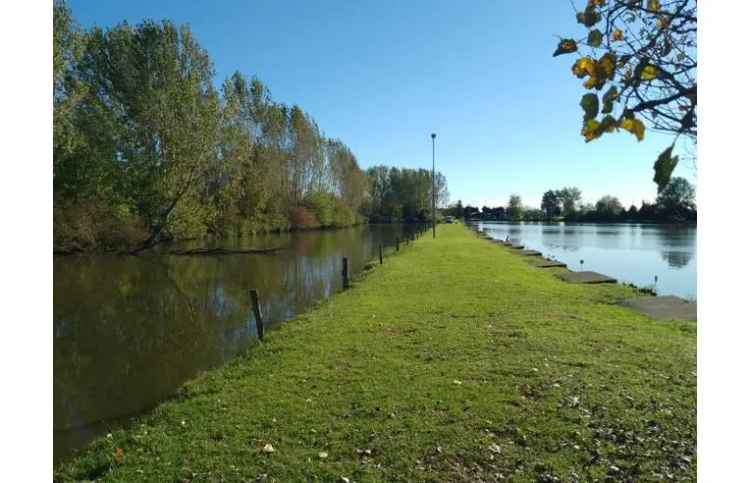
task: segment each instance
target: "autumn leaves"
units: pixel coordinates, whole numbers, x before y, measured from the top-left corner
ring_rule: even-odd
[[[613,104],[619,101],[620,93],[613,84],[600,99],[596,93],[587,93],[581,98],[580,105],[584,111],[583,122],[581,133],[587,143],[598,138],[603,134],[620,129],[630,132],[641,142],[645,137],[645,124],[626,108],[618,119],[612,116]],[[583,56],[576,60],[571,69],[573,75],[580,79],[585,79],[582,86],[589,90],[601,91],[608,83],[613,83],[618,69],[624,69],[620,72],[623,82],[632,82],[634,74],[638,76],[637,82],[655,80],[660,74],[659,68],[647,62],[638,65],[635,72],[627,65],[630,59],[618,59],[614,49],[609,48],[601,57]],[[590,0],[585,10],[576,14],[578,23],[590,28],[602,20],[600,9],[606,2],[602,0]],[[577,52],[579,43],[573,38],[560,39],[553,56],[557,56]],[[586,45],[595,49],[602,47],[605,36],[598,28],[592,28],[586,37]],[[614,28],[608,36],[611,40],[608,44],[626,41],[623,29]],[[658,2],[650,2],[649,8],[660,9]],[[602,113],[602,118],[596,119]]]

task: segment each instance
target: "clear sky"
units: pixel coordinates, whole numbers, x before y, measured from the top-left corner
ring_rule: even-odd
[[[552,57],[559,35],[581,37],[584,30],[576,22],[569,0],[544,0],[532,2],[477,0],[470,2],[447,0],[420,1],[370,0],[313,1],[253,0],[190,1],[166,0],[130,0],[126,2],[68,0],[76,19],[84,26],[111,26],[125,19],[132,24],[147,18],[187,23],[214,60],[217,85],[235,70],[258,77],[269,87],[275,101],[299,105],[312,115],[328,136],[341,138],[356,154],[363,168],[377,164],[411,167],[431,167],[430,132],[437,132],[436,165],[447,177],[451,199],[473,204],[505,205],[511,192],[520,194],[525,205],[538,207],[544,190],[576,185],[582,190],[584,201],[594,202],[603,194],[617,195],[625,206],[655,197],[652,166],[658,154],[672,142],[669,137],[649,132],[640,144],[629,132],[614,133],[586,145],[580,134],[582,112],[578,104],[584,89],[570,71],[574,56]],[[695,183],[695,172],[691,164],[681,162],[675,173]]]

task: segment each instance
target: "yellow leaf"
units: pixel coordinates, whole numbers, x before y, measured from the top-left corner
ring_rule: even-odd
[[[661,10],[661,5],[659,0],[649,0],[648,5],[648,9],[652,11],[657,11]]]
[[[618,28],[613,31],[612,36],[612,40],[615,41],[622,41],[624,38],[624,34],[622,30]]]
[[[653,65],[649,65],[645,66],[641,72],[641,80],[651,80],[657,77],[659,73],[659,68]]]
[[[620,127],[631,133],[635,135],[638,141],[642,141],[644,137],[645,131],[645,127],[642,121],[634,118],[624,118],[620,123]]]
[[[584,137],[586,142],[588,142],[601,136],[601,132],[599,129],[600,124],[596,119],[591,119],[586,121],[582,129],[581,133]]]
[[[592,58],[588,57],[582,57],[576,61],[572,68],[572,71],[574,75],[579,78],[583,78],[587,75],[594,76],[596,68],[596,62]]]

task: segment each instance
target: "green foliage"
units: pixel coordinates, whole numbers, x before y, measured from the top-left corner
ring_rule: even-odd
[[[589,32],[587,39],[587,44],[592,47],[597,48],[601,46],[603,36],[601,31],[597,29],[594,29]]]
[[[681,177],[674,177],[670,181],[660,192],[656,200],[656,207],[662,217],[672,221],[695,221],[696,217],[695,194],[695,190],[691,183]]]
[[[587,120],[594,119],[598,115],[599,111],[599,100],[597,95],[593,93],[588,93],[583,96],[580,102],[580,105],[584,111],[584,121],[589,121]]]
[[[223,82],[219,91],[214,88],[214,64],[186,26],[148,20],[134,26],[124,23],[109,29],[80,29],[64,2],[54,3],[53,77],[54,83],[54,231],[56,244],[86,249],[144,248],[164,240],[200,237],[209,234],[222,236],[288,229],[301,225],[345,226],[360,222],[359,211],[365,209],[370,183],[351,150],[340,140],[325,138],[314,119],[299,106],[289,107],[273,101],[267,88],[256,77],[248,81],[239,71]],[[76,222],[73,214],[81,212],[106,217],[107,228],[91,228],[91,223]],[[118,225],[122,227],[124,241],[109,242]],[[114,213],[128,213],[125,221]]]
[[[537,222],[540,221],[544,221],[547,217],[545,211],[540,209],[530,208],[526,208],[523,213],[523,220],[528,221],[533,221]]]
[[[605,195],[596,202],[596,209],[597,215],[605,219],[611,219],[620,216],[624,210],[618,198],[609,195]]]
[[[432,216],[432,173],[427,169],[391,168],[382,165],[372,167],[367,170],[370,198],[368,208],[364,211],[372,221],[389,221],[400,220],[412,222],[430,220]],[[435,177],[436,195],[436,206],[441,207],[447,204],[449,196],[446,179],[443,174],[438,172]]]
[[[558,191],[549,190],[544,193],[541,203],[541,208],[544,213],[544,216],[548,219],[558,216],[562,213],[562,200]]]
[[[581,200],[582,196],[581,190],[575,187],[566,187],[556,192],[562,204],[562,212],[565,217],[568,217],[574,214]]]
[[[678,162],[678,156],[672,156],[672,151],[674,144],[663,151],[659,156],[654,165],[654,176],[653,180],[657,184],[659,192],[660,192],[667,186],[670,181],[672,173]]]
[[[508,205],[506,211],[508,219],[515,221],[522,221],[524,214],[524,210],[521,199],[520,195],[512,194],[509,199]]]

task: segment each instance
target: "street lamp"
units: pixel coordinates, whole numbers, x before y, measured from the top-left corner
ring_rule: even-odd
[[[432,132],[431,136],[432,140],[432,217],[433,239],[437,238],[436,237],[436,203],[435,180],[435,142],[436,134]]]

